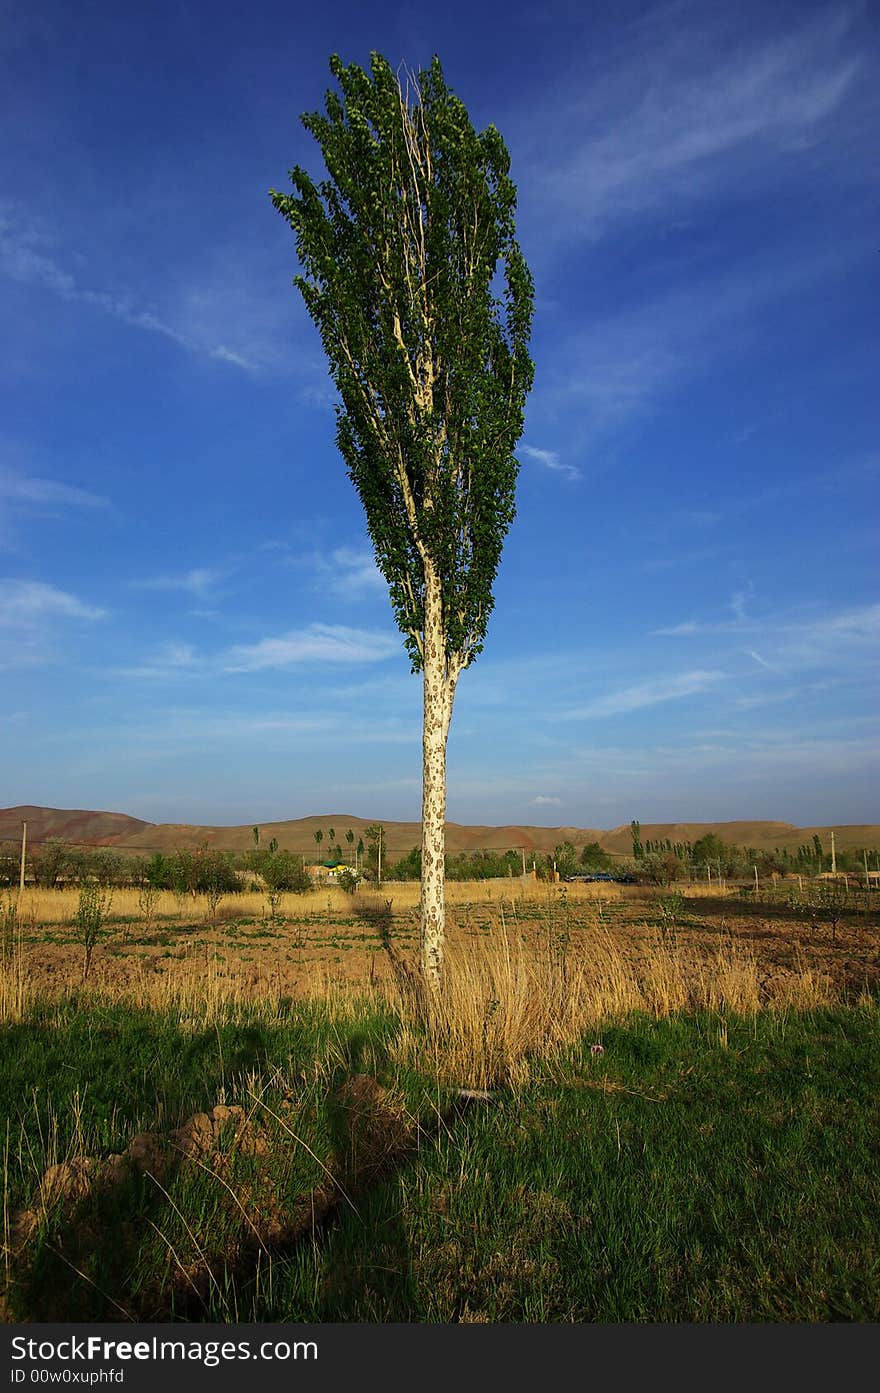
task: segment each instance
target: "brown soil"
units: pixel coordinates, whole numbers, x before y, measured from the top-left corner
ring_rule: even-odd
[[[166,987],[212,988],[253,998],[303,996],[332,987],[368,987],[391,978],[394,970],[379,936],[387,927],[400,959],[414,961],[419,931],[414,910],[383,913],[379,924],[374,908],[359,914],[355,898],[351,915],[343,919],[334,911],[313,913],[297,921],[243,923],[235,919],[233,906],[224,906],[217,926],[173,920],[159,922],[148,931],[137,925],[115,927],[94,954],[89,985],[110,992],[154,1000]],[[810,972],[837,993],[857,994],[880,983],[880,892],[876,896],[877,907],[846,914],[835,927],[812,917],[806,909],[745,903],[736,895],[686,899],[672,926],[663,916],[659,894],[632,887],[617,901],[559,901],[550,918],[545,904],[515,900],[504,906],[504,929],[531,938],[564,933],[571,953],[588,952],[599,936],[613,944],[629,959],[640,964],[661,945],[675,947],[685,963],[703,964],[723,947],[733,947],[755,957],[762,991],[771,1001],[786,980]],[[37,991],[61,991],[81,986],[83,951],[68,928],[57,927],[24,935],[24,978]],[[501,931],[501,908],[495,903],[452,908],[448,913],[449,942],[488,937]]]

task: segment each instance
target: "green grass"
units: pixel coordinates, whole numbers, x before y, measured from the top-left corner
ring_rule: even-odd
[[[605,1054],[596,1060],[587,1050],[544,1072],[531,1086],[465,1121],[370,1196],[360,1222],[346,1214],[319,1258],[304,1252],[274,1276],[277,1303],[259,1318],[279,1318],[284,1306],[302,1320],[437,1321],[793,1321],[876,1320],[880,1314],[880,1174],[878,1170],[880,1059],[876,1011],[851,1009],[802,1018],[764,1016],[750,1022],[704,1017],[675,1021],[637,1020],[604,1033]]]
[[[231,1152],[222,1176],[182,1163],[156,1183],[140,1173],[116,1190],[46,1214],[25,1255],[10,1267],[8,1303],[18,1319],[118,1319],[122,1308],[139,1318],[280,1321],[872,1321],[880,1318],[880,1012],[871,1005],[741,1019],[708,1014],[659,1021],[638,1016],[603,1031],[604,1054],[591,1054],[589,1040],[564,1058],[534,1064],[530,1084],[464,1110],[425,1073],[406,1072],[394,1061],[395,1018],[376,1006],[289,1005],[272,1015],[254,1006],[208,1027],[175,1013],[73,1003],[38,1008],[0,1040],[0,1146],[5,1142],[7,1216],[33,1201],[50,1139],[58,1160],[86,1146],[95,1155],[121,1150],[138,1130],[169,1130],[191,1114],[225,1101],[250,1107],[266,1141],[265,1155]],[[270,1211],[285,1221],[332,1192],[325,1225],[273,1244],[263,1222]],[[346,1080],[365,1073],[383,1084],[380,1100],[366,1119],[346,1103]]]

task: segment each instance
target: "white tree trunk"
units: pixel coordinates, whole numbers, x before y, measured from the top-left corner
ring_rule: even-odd
[[[435,992],[441,988],[445,924],[445,863],[446,753],[447,740],[458,671],[449,669],[446,657],[440,581],[431,567],[426,566],[424,650],[423,769],[421,895],[421,964],[424,981]]]

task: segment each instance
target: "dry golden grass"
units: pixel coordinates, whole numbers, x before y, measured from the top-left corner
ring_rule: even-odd
[[[700,961],[686,960],[676,948],[658,943],[641,959],[625,954],[618,941],[601,931],[574,955],[550,938],[530,940],[501,929],[490,940],[452,939],[447,948],[443,997],[429,1000],[423,1012],[413,1011],[412,994],[399,985],[386,990],[406,1022],[396,1048],[414,1065],[429,1053],[434,1071],[444,1081],[478,1089],[525,1081],[533,1057],[546,1058],[636,1011],[659,1017],[700,1010],[749,1016],[763,1007],[808,1009],[828,1002],[832,986],[807,970],[782,984],[775,994],[761,993],[755,955],[731,942]]]
[[[611,931],[604,901],[621,897],[620,886],[506,882],[449,885],[449,927],[443,996],[426,1002],[414,964],[418,883],[397,884],[351,896],[334,886],[283,897],[279,917],[315,916],[317,935],[354,915],[402,915],[412,931],[395,937],[396,974],[377,948],[364,955],[359,972],[342,981],[330,958],[298,956],[295,977],[281,972],[282,947],[257,966],[218,961],[216,943],[195,941],[158,971],[147,961],[134,960],[134,976],[114,981],[115,964],[108,958],[88,988],[95,1001],[128,999],[139,1007],[174,1008],[197,1029],[239,1009],[258,1010],[270,1019],[282,1019],[290,996],[332,1004],[334,1010],[346,1014],[368,995],[383,997],[399,1012],[402,1026],[396,1048],[402,1057],[425,1063],[426,1053],[439,1078],[477,1089],[525,1078],[532,1057],[545,1056],[637,1010],[659,1017],[697,1010],[746,1014],[762,1009],[807,1009],[834,999],[833,983],[814,962],[798,961],[792,969],[769,979],[760,973],[753,946],[732,937],[683,949],[674,935],[658,937],[656,928],[636,936]],[[0,962],[0,1023],[22,1020],[32,997],[20,949]],[[69,923],[78,901],[76,891],[25,892],[20,915],[24,925]],[[210,919],[206,898],[180,900],[166,891],[154,907],[155,919]],[[236,917],[266,918],[266,897],[252,893],[225,902]],[[138,891],[117,891],[112,916],[139,916]],[[82,992],[81,978],[59,976],[52,993]],[[573,919],[587,924],[587,932],[568,933]]]
[[[481,882],[446,882],[446,900],[450,907],[514,906],[520,903],[545,903],[549,895],[563,891],[574,901],[612,900],[621,898],[623,891],[616,883],[553,885],[531,879],[506,878]],[[280,897],[277,917],[290,919],[324,912],[346,917],[359,906],[391,903],[395,910],[417,909],[420,901],[419,881],[389,882],[378,889],[366,885],[353,896],[336,885],[319,885],[303,894],[285,893]],[[78,888],[46,889],[27,887],[20,899],[20,914],[25,925],[71,924],[80,898]],[[159,891],[153,907],[153,919],[211,919],[210,905],[206,895],[177,895],[170,891]],[[266,893],[249,891],[220,899],[218,917],[264,917],[267,912]],[[114,889],[108,919],[143,918],[140,890],[131,888]]]

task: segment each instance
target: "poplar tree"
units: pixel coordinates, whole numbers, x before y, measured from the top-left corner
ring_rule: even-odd
[[[514,517],[518,462],[514,456],[534,368],[528,352],[534,294],[531,275],[515,238],[516,189],[509,176],[510,156],[496,127],[477,133],[462,102],[446,86],[439,60],[401,81],[384,58],[373,52],[368,73],[333,56],[329,67],[341,91],[327,91],[324,111],[305,114],[301,121],[320,146],[328,177],[317,183],[298,165],[290,172],[293,193],[271,192],[272,201],[294,231],[301,272],[294,280],[318,329],[339,396],[336,440],[366,514],[367,527],[412,667],[423,679],[423,745],[421,963],[425,980],[435,991],[441,984],[445,920],[444,879],[447,738],[458,677],[483,648],[503,542]]]

